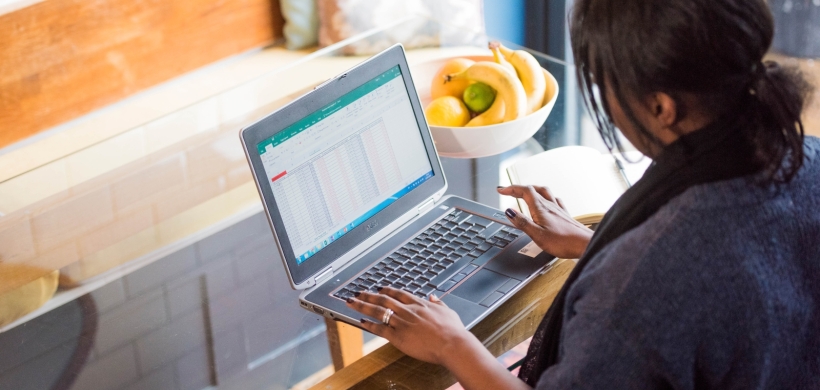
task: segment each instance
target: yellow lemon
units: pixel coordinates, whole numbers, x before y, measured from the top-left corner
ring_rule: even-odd
[[[444,96],[451,96],[461,98],[464,91],[471,83],[469,80],[464,79],[447,81],[445,76],[452,74],[461,73],[476,62],[463,58],[456,58],[446,62],[433,78],[431,85],[431,97],[434,99]]]
[[[425,111],[425,115],[430,125],[437,126],[460,127],[464,126],[471,118],[469,111],[463,102],[458,98],[450,96],[443,96],[432,101],[427,107]]]

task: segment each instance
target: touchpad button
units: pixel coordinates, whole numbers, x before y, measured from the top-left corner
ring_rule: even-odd
[[[506,283],[511,278],[486,269],[482,269],[470,277],[462,284],[450,293],[475,303],[479,303]]]

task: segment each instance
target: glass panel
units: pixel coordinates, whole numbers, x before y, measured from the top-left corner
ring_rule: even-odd
[[[411,63],[485,50],[483,46],[460,46],[457,26],[415,17],[311,54],[291,64],[162,117],[117,133],[102,141],[58,159],[45,158],[37,168],[2,179],[0,188],[0,297],[29,310],[46,301],[43,306],[14,321],[15,313],[0,316],[0,388],[120,389],[268,388],[289,388],[319,372],[332,373],[324,319],[297,306],[298,294],[288,283],[238,139],[238,130],[289,102],[321,82],[361,62],[366,56],[346,56],[353,48],[403,39],[409,26],[425,26],[432,37],[422,48],[407,51]],[[452,193],[498,206],[495,188],[502,178],[502,162],[510,157],[566,143],[567,103],[559,103],[535,140],[507,154],[474,160],[442,159]],[[564,63],[545,56],[537,57],[558,79],[562,93],[571,94]],[[38,300],[24,301],[12,295],[29,288],[39,289]],[[365,349],[376,348],[382,341],[367,335]]]

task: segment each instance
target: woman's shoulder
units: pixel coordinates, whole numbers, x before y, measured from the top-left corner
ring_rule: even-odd
[[[816,206],[820,200],[820,139],[809,135],[804,142],[804,158],[803,165],[796,176],[788,183],[769,184],[763,185],[763,174],[704,184],[692,187],[671,201],[655,215],[661,218],[668,218],[670,210],[681,208],[687,208],[704,213],[709,216],[717,211],[729,209],[746,209],[751,206],[765,204],[772,206],[783,206],[777,201],[785,201],[791,206],[805,207]],[[797,204],[791,204],[795,199]]]
[[[788,256],[799,247],[811,246],[820,251],[820,236],[810,243],[799,240],[802,232],[820,228],[820,216],[816,211],[820,204],[820,138],[806,137],[805,145],[806,157],[804,165],[796,177],[788,184],[762,186],[753,176],[695,186],[670,201],[643,223],[607,245],[585,268],[582,278],[607,279],[607,283],[620,283],[622,288],[641,279],[658,281],[667,278],[686,281],[664,284],[667,289],[692,290],[692,283],[746,283],[762,276],[746,273],[750,269],[765,269],[778,259],[759,255],[770,252],[766,249],[775,243],[783,256]]]

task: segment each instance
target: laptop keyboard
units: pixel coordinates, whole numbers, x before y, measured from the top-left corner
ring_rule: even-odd
[[[333,296],[345,300],[360,291],[376,292],[379,286],[389,286],[406,291],[424,299],[436,290],[439,294],[448,291],[495,256],[522,233],[517,229],[456,209],[397,250],[355,277],[352,281],[335,292]]]

